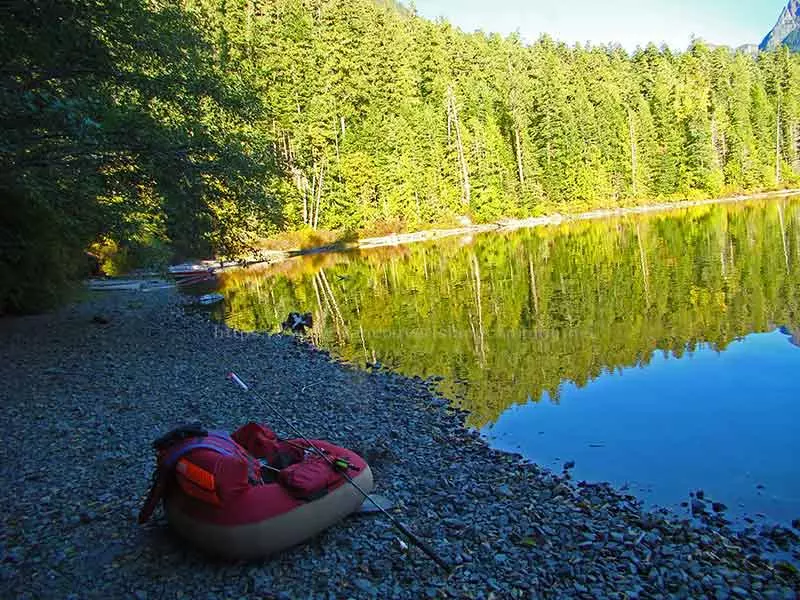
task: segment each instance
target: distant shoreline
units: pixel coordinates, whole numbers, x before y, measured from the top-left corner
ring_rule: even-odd
[[[207,260],[196,263],[213,270],[224,269],[263,264],[275,264],[294,257],[312,254],[368,249],[381,247],[396,246],[457,236],[496,231],[512,231],[518,229],[557,225],[562,223],[652,213],[708,205],[732,203],[777,197],[800,195],[800,189],[792,189],[699,200],[686,200],[671,202],[661,202],[639,206],[608,209],[600,209],[572,214],[554,213],[546,216],[517,219],[503,219],[490,223],[466,225],[462,227],[428,229],[421,231],[364,238],[351,242],[339,243],[304,249],[282,250],[266,250],[238,261]]]
[[[707,205],[739,202],[774,197],[800,195],[800,189],[785,190],[711,199],[664,202],[634,207],[623,207],[611,209],[601,209],[573,214],[556,213],[540,217],[500,220],[492,223],[471,225],[460,228],[434,229],[405,234],[400,234],[362,239],[354,243],[354,247],[361,249],[392,245],[397,245],[452,236],[489,231],[509,231],[518,229],[561,224],[565,222],[607,218],[672,210]]]

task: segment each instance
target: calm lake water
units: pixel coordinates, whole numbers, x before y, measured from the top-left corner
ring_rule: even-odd
[[[514,451],[559,471],[564,461],[575,460],[575,479],[612,481],[653,504],[677,508],[696,488],[729,505],[732,516],[787,521],[800,515],[800,198],[715,205],[640,216],[451,239],[396,248],[304,257],[265,269],[229,273],[222,283],[226,301],[218,316],[238,330],[277,331],[289,311],[314,312],[313,342],[357,364],[379,362],[409,375],[442,375],[441,391],[472,412],[467,423],[482,432],[493,446]]]

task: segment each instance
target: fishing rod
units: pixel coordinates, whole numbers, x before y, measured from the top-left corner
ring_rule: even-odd
[[[265,405],[293,432],[307,444],[309,449],[329,463],[334,470],[341,473],[345,478],[364,498],[372,503],[392,524],[398,530],[412,543],[419,548],[440,567],[449,574],[453,567],[437,554],[428,544],[421,540],[404,525],[389,513],[354,481],[346,471],[339,468],[334,460],[329,457],[324,451],[317,447],[269,402],[264,398],[250,389],[234,372],[230,372],[227,377],[244,391],[250,393],[255,400]]]

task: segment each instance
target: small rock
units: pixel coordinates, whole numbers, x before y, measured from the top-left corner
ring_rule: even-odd
[[[571,491],[570,487],[562,483],[554,487],[552,491],[553,491],[554,496],[563,495],[570,495]]]
[[[97,518],[97,514],[93,511],[87,511],[89,512],[84,512],[80,514],[79,518],[81,523],[87,524],[93,522]]]
[[[800,519],[793,519],[791,523],[792,527],[796,529],[800,529]]]
[[[464,528],[468,526],[463,520],[453,517],[448,517],[443,519],[443,523],[447,526],[453,528]]]
[[[513,493],[511,492],[510,487],[506,484],[501,484],[497,489],[497,494],[498,494],[505,497],[512,497]]]
[[[713,511],[718,513],[727,510],[727,506],[724,503],[720,502],[714,502],[713,501],[712,506]]]
[[[363,592],[370,594],[374,594],[375,590],[374,586],[367,580],[363,578],[356,578],[353,583],[356,587]]]
[[[648,545],[652,546],[661,543],[661,536],[658,532],[654,530],[649,530],[643,539]]]
[[[695,498],[691,502],[691,512],[696,515],[705,513],[706,509],[706,504],[701,500]]]
[[[24,551],[22,547],[17,546],[9,549],[5,556],[4,561],[12,563],[20,563],[24,555]]]

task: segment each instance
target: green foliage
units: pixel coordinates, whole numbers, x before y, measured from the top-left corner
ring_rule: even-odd
[[[800,59],[784,48],[754,57],[696,43],[684,54],[649,46],[630,55],[616,47],[568,47],[545,37],[527,46],[518,37],[464,33],[445,22],[430,22],[391,1],[347,0],[9,0],[0,9],[0,195],[4,215],[19,212],[0,223],[7,292],[0,297],[0,310],[20,310],[26,306],[22,254],[33,265],[61,257],[52,269],[65,275],[40,281],[52,297],[77,273],[69,267],[92,242],[110,238],[124,254],[117,261],[160,263],[170,251],[176,259],[211,254],[237,257],[270,233],[304,228],[354,231],[389,227],[420,228],[465,214],[478,221],[649,200],[705,196],[792,185],[800,181]]]
[[[53,307],[69,293],[86,262],[81,250],[86,232],[81,230],[79,222],[73,222],[71,227],[64,227],[63,221],[70,217],[38,197],[6,187],[0,200],[0,297],[0,315],[6,312],[36,312]]]
[[[203,33],[199,20],[170,2],[95,0],[13,0],[0,7],[0,35],[3,39],[0,75],[0,199],[3,281],[0,293],[0,312],[37,310],[57,302],[65,288],[83,274],[84,249],[101,238],[113,239],[124,252],[116,262],[150,266],[164,262],[167,244],[183,255],[204,252],[234,253],[245,246],[251,231],[267,231],[279,209],[266,191],[275,172],[262,137],[250,124],[260,107],[259,99],[218,66],[213,46]],[[31,268],[41,276],[31,279]]]
[[[364,252],[323,255],[277,265],[255,273],[245,269],[225,275],[226,323],[240,330],[278,331],[288,311],[314,311],[314,343],[337,350],[342,357],[357,363],[378,361],[411,375],[444,375],[444,390],[471,411],[471,426],[482,427],[512,405],[547,397],[557,402],[564,381],[582,385],[605,372],[648,363],[657,351],[680,356],[703,342],[721,349],[740,336],[785,325],[796,328],[800,314],[800,199],[713,205],[623,219],[575,222],[565,225]]]
[[[445,22],[431,23],[408,11],[392,10],[368,0],[277,0],[259,22],[253,38],[260,47],[258,65],[270,74],[269,107],[279,142],[279,161],[298,192],[285,206],[289,227],[364,228],[374,222],[395,219],[412,228],[466,213],[483,222],[506,216],[524,216],[559,207],[573,209],[620,205],[629,201],[704,197],[784,186],[798,180],[797,142],[800,138],[799,59],[784,50],[755,57],[721,48],[712,50],[697,40],[687,52],[675,53],[649,45],[630,56],[617,47],[568,47],[545,37],[527,47],[516,37],[462,33]]]

